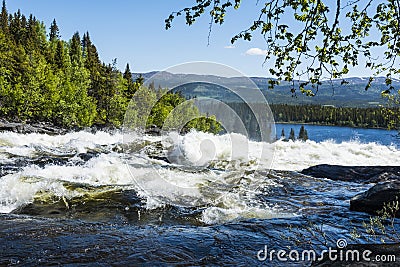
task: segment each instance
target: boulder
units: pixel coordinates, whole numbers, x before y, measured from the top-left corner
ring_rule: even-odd
[[[307,175],[317,178],[327,178],[332,180],[336,180],[352,182],[365,183],[376,183],[386,181],[396,180],[400,180],[400,166],[347,166],[331,165],[323,164],[321,165],[313,166],[304,170],[300,173]]]
[[[146,129],[145,133],[149,135],[158,136],[162,135],[161,134],[161,129],[155,125],[151,125],[148,129]]]
[[[377,214],[377,211],[382,210],[385,203],[396,201],[398,196],[400,198],[400,181],[396,180],[377,184],[365,192],[357,195],[350,200],[350,210],[354,211],[358,211],[365,212],[372,214]],[[400,211],[398,211],[395,217],[400,217]]]
[[[9,131],[13,132],[26,134],[29,133],[37,133],[55,135],[62,134],[66,133],[66,130],[47,123],[38,123],[30,124],[15,122],[9,122],[4,120],[0,120],[0,131]]]

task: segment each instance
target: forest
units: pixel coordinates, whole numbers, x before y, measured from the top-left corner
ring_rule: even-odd
[[[13,14],[8,13],[4,0],[0,16],[0,117],[12,121],[29,123],[36,122],[48,122],[58,126],[69,128],[75,126],[82,127],[95,125],[121,126],[130,100],[140,87],[147,99],[159,99],[147,120],[146,125],[155,125],[161,128],[166,115],[177,106],[186,100],[183,96],[163,90],[141,86],[145,80],[141,76],[134,80],[128,63],[123,73],[116,68],[116,58],[110,65],[101,61],[97,49],[88,32],[81,36],[77,31],[68,42],[60,38],[59,27],[54,19],[47,34],[45,25],[32,14],[28,16],[21,14],[20,10]],[[195,119],[189,122],[186,127],[215,132],[219,132],[219,127],[213,117]],[[194,117],[201,115],[195,107],[187,105]]]
[[[276,122],[286,122],[307,123],[323,125],[330,125],[356,127],[371,128],[387,128],[398,129],[400,126],[395,114],[397,114],[398,110],[397,108],[396,110],[384,107],[359,108],[351,107],[339,107],[319,105],[297,105],[275,104],[270,106]]]
[[[217,133],[222,129],[213,116],[202,115],[180,92],[170,92],[166,89],[142,86],[145,80],[142,76],[134,77],[128,63],[123,73],[116,68],[116,58],[110,65],[101,61],[97,49],[88,32],[82,36],[77,32],[67,41],[60,39],[58,23],[54,19],[47,33],[45,24],[32,15],[26,16],[19,11],[13,14],[8,13],[4,0],[0,16],[0,117],[12,121],[29,123],[36,122],[48,122],[65,128],[101,125],[121,127],[123,123],[125,114],[130,101],[140,88],[142,99],[147,99],[153,103],[159,99],[156,105],[152,106],[151,114],[145,123],[146,126],[155,125],[162,128],[167,115],[179,105],[188,102],[179,114],[189,114],[194,119],[186,124],[185,131],[192,128]],[[299,105],[275,104],[271,106],[276,122],[293,122],[345,126],[366,127],[399,128],[398,121],[394,116],[395,112],[386,108],[363,108],[337,107],[318,105]],[[250,129],[258,127],[249,122]],[[137,121],[140,117],[137,112],[136,118],[129,118]],[[128,107],[139,110],[144,108],[131,106]],[[243,108],[235,107],[238,112]]]

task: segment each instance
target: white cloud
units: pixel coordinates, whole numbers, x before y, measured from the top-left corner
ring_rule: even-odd
[[[226,49],[232,49],[236,48],[236,47],[232,45],[229,45],[224,47]]]
[[[268,52],[267,50],[263,50],[259,48],[251,48],[245,52],[246,55],[255,56],[266,56],[267,52]]]

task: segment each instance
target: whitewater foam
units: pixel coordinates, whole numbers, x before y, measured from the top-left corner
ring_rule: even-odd
[[[325,141],[319,143],[308,140],[306,142],[298,141],[293,142],[277,141],[275,144],[275,157],[272,165],[272,169],[281,170],[285,170],[300,171],[309,167],[321,164],[325,164],[349,166],[398,166],[400,163],[400,151],[394,146],[386,146],[376,143],[361,143],[358,141],[352,141],[337,143],[331,140]]]
[[[113,146],[127,141],[121,132],[111,133],[101,132],[93,133],[82,131],[59,136],[51,136],[43,134],[21,134],[4,132],[0,134],[0,160],[3,166],[10,163],[11,155],[35,157],[38,152],[79,154],[102,146],[98,155],[77,166],[71,157],[69,164],[63,165],[48,164],[41,168],[35,165],[23,167],[20,171],[0,177],[0,212],[7,213],[25,204],[32,202],[38,192],[48,191],[57,196],[69,198],[79,195],[79,191],[65,188],[65,182],[86,184],[94,186],[120,186],[137,191],[138,195],[146,200],[148,210],[161,207],[169,203],[173,203],[204,208],[201,220],[205,223],[218,223],[246,218],[270,218],[294,216],[267,206],[257,200],[258,188],[281,185],[272,183],[268,178],[261,175],[254,175],[256,169],[263,171],[270,169],[297,171],[319,164],[331,164],[351,166],[400,165],[400,150],[394,146],[386,146],[375,143],[363,143],[356,141],[337,143],[330,141],[317,142],[311,141],[280,141],[270,144],[251,141],[238,134],[215,135],[193,131],[182,137],[172,133],[161,137],[134,135],[129,138],[130,143],[140,143],[139,149],[131,153],[125,154],[113,151]],[[154,158],[140,149],[143,145],[160,142],[165,150],[167,161],[161,157]],[[181,164],[202,168],[190,170],[180,167]],[[177,161],[181,157],[184,161]]]
[[[86,131],[82,131],[78,132],[73,132],[62,135],[52,135],[32,133],[28,134],[22,134],[11,132],[0,132],[0,152],[7,152],[13,155],[20,156],[35,156],[35,152],[39,150],[44,150],[47,148],[53,150],[57,148],[65,151],[79,153],[85,153],[89,149],[93,149],[99,146],[105,146],[115,144],[122,143],[123,136],[121,132],[110,133],[99,131],[95,133],[91,133]]]

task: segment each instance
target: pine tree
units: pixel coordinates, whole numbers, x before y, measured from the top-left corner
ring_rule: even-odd
[[[60,37],[59,34],[59,28],[57,24],[55,19],[54,19],[50,27],[50,31],[49,38],[51,42],[58,39]]]
[[[35,50],[39,47],[38,36],[36,26],[36,19],[32,16],[34,15],[30,14],[27,25],[27,45],[28,49],[32,51]]]
[[[1,15],[0,20],[0,28],[3,32],[4,33],[8,33],[8,12],[7,12],[5,0],[3,0]]]
[[[23,15],[21,16],[21,20],[20,37],[20,42],[24,45],[28,44],[27,43],[28,36],[27,32],[28,26],[28,22],[25,15]]]
[[[305,131],[304,126],[303,124],[300,129],[298,139],[303,140],[304,136],[304,129]]]
[[[83,53],[85,60],[85,66],[91,73],[92,76],[96,73],[100,73],[100,69],[102,68],[102,64],[99,58],[99,57],[96,46],[92,43],[91,38],[90,40],[89,32],[88,32],[83,36],[82,41]]]
[[[141,73],[136,79],[135,82],[140,86],[142,86],[144,83],[144,78]]]
[[[308,139],[308,135],[306,130],[305,129],[303,124],[300,129],[298,139],[303,140],[301,141],[306,141]]]
[[[69,50],[70,54],[71,62],[76,64],[80,64],[82,60],[82,50],[81,45],[80,36],[78,32],[75,32],[73,36],[70,41],[70,48]]]
[[[127,63],[126,66],[125,71],[123,77],[127,80],[132,80],[132,74],[131,72],[129,63]]]
[[[125,79],[126,83],[125,97],[130,100],[138,89],[138,87],[139,87],[137,83],[133,82],[133,77],[130,68],[129,63],[127,63],[123,77]]]
[[[285,134],[284,129],[282,129],[281,134],[281,139],[285,139]]]
[[[54,61],[55,65],[60,69],[64,69],[64,57],[65,59],[64,46],[63,41],[59,40],[58,39]]]
[[[105,71],[105,66],[103,66],[99,58],[98,54],[97,49],[94,44],[92,44],[88,31],[83,36],[82,40],[83,54],[85,68],[89,71],[90,75],[91,85],[88,91],[89,95],[95,98],[98,104],[100,103],[102,98],[101,94],[103,79]],[[100,112],[97,113],[101,116]]]
[[[9,22],[9,31],[16,44],[18,44],[20,43],[21,25],[21,13],[19,9],[18,10],[14,15],[10,15]]]
[[[295,141],[296,137],[295,139],[295,133],[292,127],[291,129],[289,137],[289,140]]]

